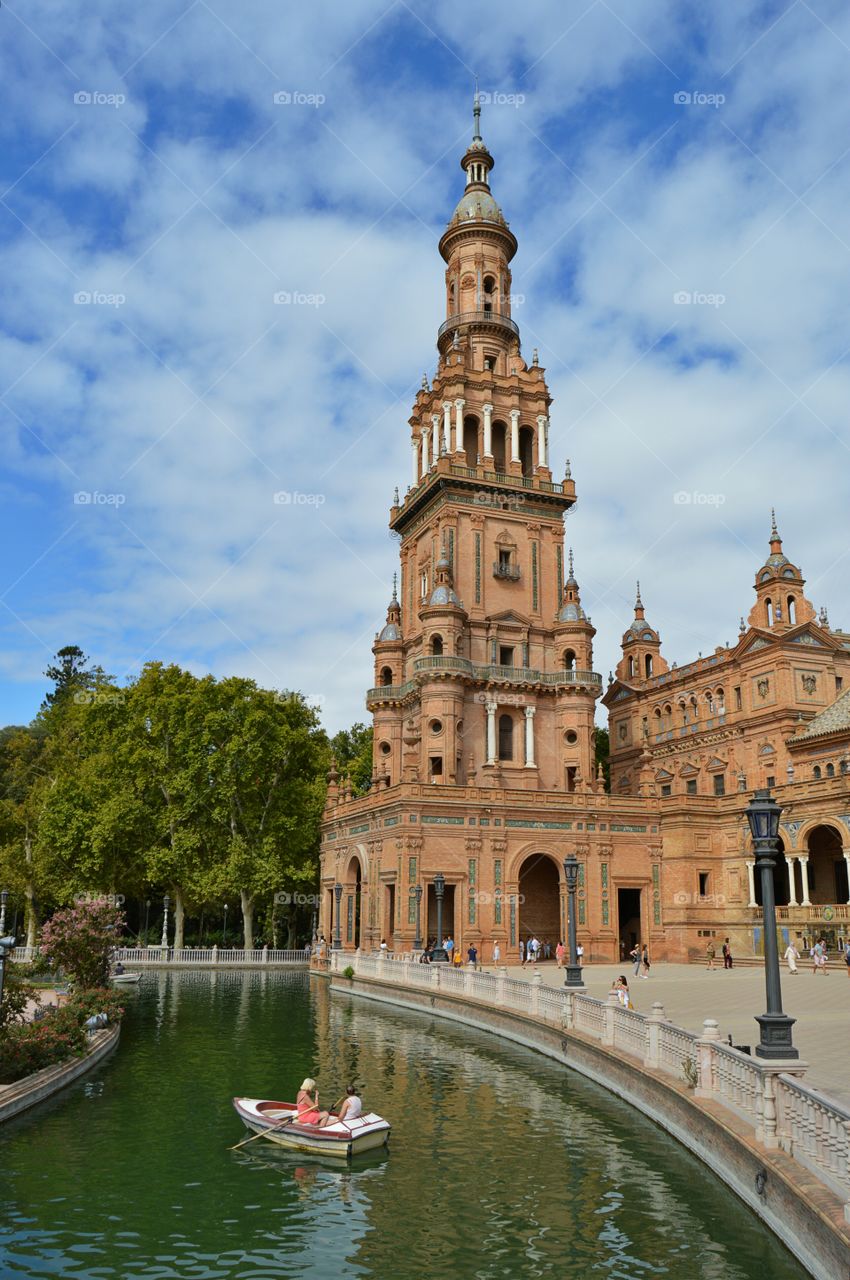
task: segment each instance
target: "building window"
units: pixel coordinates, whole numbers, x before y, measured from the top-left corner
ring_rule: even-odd
[[[575,792],[576,784],[577,766],[566,766],[566,790],[571,793]]]
[[[514,648],[511,646],[499,646],[499,665],[509,667],[513,666],[514,660]]]
[[[443,761],[442,756],[435,755],[430,757],[429,765],[430,777],[434,779],[442,777],[443,769]]]
[[[513,734],[514,726],[512,717],[508,714],[504,714],[499,717],[498,726],[498,748],[500,760],[511,761],[513,757]]]
[[[661,797],[667,797],[671,796],[672,792],[671,784],[662,784],[661,789]]]
[[[833,763],[828,763],[826,767],[826,776],[829,778],[833,778],[835,775],[835,771]]]
[[[696,779],[690,779],[686,781],[686,795],[697,795],[697,783]]]
[[[652,655],[646,654],[644,659],[645,669],[645,678],[650,679],[653,674],[653,660]]]
[[[725,774],[716,774],[714,777],[714,794],[717,796],[721,796],[725,795]]]
[[[766,787],[769,789],[774,788],[776,784],[774,775],[767,775],[766,780]]]
[[[788,596],[787,600],[788,618],[789,625],[796,625],[796,616],[795,601],[793,596]]]
[[[735,687],[734,691],[735,701],[735,707],[738,711],[742,710],[742,692],[740,687]]]
[[[839,693],[843,688],[843,678],[839,676],[836,676],[835,681],[836,693]]]
[[[563,659],[563,667],[565,670],[572,671],[575,669],[576,661],[576,657],[575,652],[571,649],[564,650]]]
[[[427,573],[423,572],[421,576],[420,585],[420,592],[423,599],[428,595],[428,578]]]
[[[442,636],[438,634],[431,637],[431,654],[435,656],[441,656],[443,653],[443,643]]]
[[[391,686],[393,682],[393,674],[391,668],[386,666],[382,668],[380,675],[380,684],[383,686]]]
[[[630,678],[633,678],[635,674],[635,660],[633,656],[630,656],[628,660],[628,674]]]
[[[699,872],[698,877],[699,887],[698,892],[700,897],[704,899],[707,895],[709,890],[709,872]]]
[[[814,766],[813,774],[814,780],[821,780],[822,774],[821,767],[818,765]]]

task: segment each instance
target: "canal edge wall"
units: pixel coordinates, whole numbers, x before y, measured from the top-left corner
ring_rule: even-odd
[[[330,973],[331,993],[360,997],[391,1006],[437,1016],[490,1033],[536,1051],[578,1072],[634,1107],[666,1131],[711,1170],[775,1234],[816,1280],[833,1280],[850,1274],[850,1238],[842,1200],[784,1151],[763,1146],[744,1122],[713,1100],[697,1098],[686,1085],[626,1057],[576,1030],[555,1027],[530,1015],[485,1006],[452,993],[417,989],[400,990],[398,985],[359,975],[352,979]],[[768,1175],[761,1194],[755,1186],[758,1174]]]
[[[9,1085],[0,1085],[0,1124],[13,1118],[32,1107],[52,1097],[95,1067],[116,1048],[120,1035],[120,1024],[95,1032],[89,1049],[84,1057],[45,1068]]]

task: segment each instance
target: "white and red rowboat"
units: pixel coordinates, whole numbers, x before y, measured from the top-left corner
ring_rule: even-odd
[[[338,1121],[323,1127],[295,1123],[286,1118],[298,1114],[294,1103],[238,1097],[233,1099],[234,1108],[248,1129],[255,1133],[262,1132],[269,1141],[294,1150],[344,1159],[386,1145],[390,1135],[391,1124],[375,1113],[367,1113],[351,1121]]]

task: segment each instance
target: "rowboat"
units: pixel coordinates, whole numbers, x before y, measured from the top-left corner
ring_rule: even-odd
[[[323,1127],[307,1124],[299,1124],[287,1119],[298,1115],[294,1103],[237,1097],[233,1101],[234,1108],[247,1128],[255,1133],[263,1133],[267,1139],[283,1147],[298,1151],[344,1159],[386,1145],[390,1135],[390,1124],[374,1112],[367,1113],[350,1121],[338,1121]]]
[[[124,985],[137,984],[141,979],[141,972],[122,972],[124,973],[110,975],[110,980],[112,983]]]

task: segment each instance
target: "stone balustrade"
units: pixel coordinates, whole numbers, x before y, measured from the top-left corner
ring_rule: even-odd
[[[619,1057],[672,1078],[681,1086],[693,1087],[694,1097],[718,1103],[749,1126],[756,1140],[768,1148],[781,1149],[813,1173],[845,1203],[845,1215],[850,1222],[850,1111],[800,1081],[806,1064],[768,1063],[722,1042],[716,1019],[706,1019],[700,1036],[667,1021],[662,1005],[656,1001],[648,1015],[622,1007],[614,996],[602,1001],[583,992],[545,985],[539,973],[530,981],[509,978],[504,968],[492,973],[416,962],[410,959],[336,952],[331,955],[331,971],[339,973],[349,964],[357,977],[370,978],[399,987],[430,989],[578,1033],[614,1050]]]

